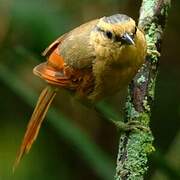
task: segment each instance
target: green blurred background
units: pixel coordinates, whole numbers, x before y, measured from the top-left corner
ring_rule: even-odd
[[[96,113],[71,99],[70,95],[66,92],[60,91],[43,125],[37,140],[29,154],[25,157],[14,174],[12,172],[12,165],[18,148],[20,144],[28,122],[39,93],[46,84],[32,74],[33,67],[45,59],[41,57],[41,52],[60,35],[79,25],[88,20],[106,15],[118,13],[125,13],[137,20],[141,1],[139,0],[72,0],[0,0],[0,180],[27,180],[34,179],[55,180],[59,179],[66,180],[112,180],[115,172],[116,154],[117,156],[119,134],[116,129],[112,124],[100,118]],[[166,30],[164,36],[162,54],[156,88],[156,98],[153,110],[151,125],[155,138],[155,145],[157,152],[151,156],[149,164],[150,168],[146,175],[146,179],[158,180],[175,179],[180,179],[180,134],[179,130],[180,122],[180,65],[179,50],[180,34],[180,1],[174,0],[172,5]]]

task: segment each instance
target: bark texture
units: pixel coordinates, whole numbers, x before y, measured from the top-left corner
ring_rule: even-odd
[[[138,73],[129,86],[129,92],[127,100],[125,109],[126,111],[125,122],[133,121],[137,121],[143,126],[149,128],[151,113],[151,107],[154,100],[155,85],[159,62],[161,50],[161,44],[163,36],[163,30],[164,30],[170,6],[170,0],[143,0],[140,12],[138,27],[144,30],[147,42],[148,50],[145,63]],[[118,155],[117,160],[117,165],[115,179],[118,180],[142,180],[148,168],[148,155],[155,150],[152,144],[153,142],[153,136],[151,131],[145,131],[138,129],[140,130],[129,132],[123,133],[120,138]]]

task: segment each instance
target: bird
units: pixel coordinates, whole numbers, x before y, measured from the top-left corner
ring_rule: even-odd
[[[14,164],[13,169],[16,168],[24,154],[29,152],[33,143],[36,139],[45,116],[53,100],[57,93],[59,88],[63,88],[71,91],[74,97],[87,101],[93,104],[120,91],[129,84],[144,62],[147,51],[147,46],[145,36],[143,31],[137,27],[135,21],[127,15],[123,14],[113,14],[115,15],[101,17],[83,24],[67,33],[62,35],[46,48],[42,54],[48,60],[36,66],[33,70],[34,74],[46,81],[48,85],[42,91],[28,125]]]

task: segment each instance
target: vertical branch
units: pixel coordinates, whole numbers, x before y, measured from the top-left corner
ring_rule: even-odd
[[[125,121],[128,122],[133,121],[137,121],[143,126],[149,128],[150,119],[151,113],[151,107],[154,100],[155,83],[157,74],[157,70],[159,62],[160,56],[162,37],[170,5],[170,0],[143,0],[140,12],[139,22],[138,27],[144,30],[146,37],[148,49],[145,63],[136,76],[133,80],[129,87],[129,93],[125,108],[126,110],[126,114]],[[123,133],[120,138],[119,149],[117,160],[116,176],[115,177],[116,180],[136,179],[138,180],[143,179],[143,177],[148,168],[147,164],[148,160],[148,156],[154,149],[153,144],[153,137],[152,133],[144,130],[138,130],[136,131]]]

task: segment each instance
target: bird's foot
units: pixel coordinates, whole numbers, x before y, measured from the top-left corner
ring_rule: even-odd
[[[118,129],[119,130],[123,132],[134,131],[140,130],[148,132],[150,132],[150,128],[147,127],[142,125],[139,121],[136,121],[132,120],[134,121],[130,121],[126,123],[125,123],[121,121],[113,121],[113,122],[116,126]]]

